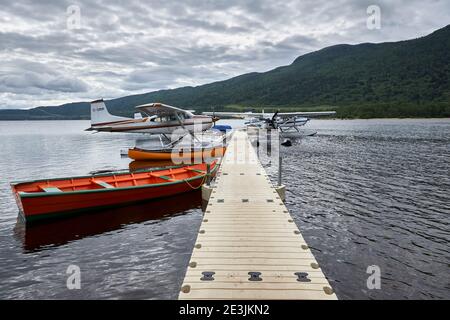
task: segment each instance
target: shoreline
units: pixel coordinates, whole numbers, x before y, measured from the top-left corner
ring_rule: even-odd
[[[309,120],[325,120],[329,121],[340,120],[345,120],[349,121],[356,120],[446,120],[444,119],[450,120],[450,117],[445,117],[435,118],[437,117],[429,118],[424,117],[418,118],[414,118],[409,117],[405,118],[341,118],[321,118],[315,119],[317,118],[312,118]],[[90,121],[90,119],[0,119],[0,122],[6,122],[27,121]],[[222,118],[219,120],[239,120],[241,119],[235,118]]]

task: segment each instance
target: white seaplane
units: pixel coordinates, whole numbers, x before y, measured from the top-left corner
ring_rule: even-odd
[[[137,112],[133,118],[122,117],[113,115],[109,113],[103,99],[91,101],[91,127],[86,131],[109,132],[144,133],[159,135],[168,135],[177,132],[184,131],[189,133],[200,132],[210,129],[213,125],[216,119],[206,115],[194,115],[191,111],[178,108],[160,103],[152,103],[136,106]]]
[[[271,129],[279,130],[282,136],[312,135],[317,132],[306,134],[299,129],[308,123],[311,118],[326,117],[337,115],[335,111],[305,112],[285,112],[265,113],[263,110],[261,113],[247,112],[203,112],[204,115],[216,117],[223,117],[240,118],[246,120],[245,124],[249,127],[254,127],[264,129],[273,130]]]

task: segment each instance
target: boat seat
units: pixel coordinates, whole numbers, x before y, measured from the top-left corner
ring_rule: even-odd
[[[115,188],[115,187],[109,184],[108,183],[101,180],[92,180],[92,182],[104,188],[110,189],[111,188]]]
[[[162,175],[163,176],[154,176],[168,181],[172,181],[174,180],[170,178],[170,177]]]
[[[203,174],[207,173],[205,171],[191,168],[184,168],[187,170],[202,174]]]
[[[56,187],[50,186],[39,186],[39,188],[45,192],[50,192],[48,193],[54,192],[52,193],[59,192],[57,193],[62,192],[63,192],[63,191]]]
[[[149,176],[156,178],[160,178],[167,181],[171,182],[176,181],[170,177],[169,177],[165,175],[158,175],[153,173],[149,173]]]

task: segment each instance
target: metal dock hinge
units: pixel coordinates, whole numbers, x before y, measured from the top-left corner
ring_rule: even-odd
[[[311,279],[308,278],[308,273],[304,272],[295,272],[297,273],[293,273],[298,277],[297,281],[302,282],[311,282]]]
[[[249,281],[262,281],[262,278],[260,278],[261,272],[248,272],[248,273],[250,276]]]
[[[202,273],[203,277],[201,278],[200,279],[200,280],[205,281],[212,281],[214,280],[213,276],[215,273],[216,272],[205,271],[203,272]]]

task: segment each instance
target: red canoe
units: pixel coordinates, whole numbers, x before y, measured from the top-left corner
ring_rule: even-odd
[[[85,211],[95,208],[108,207],[152,199],[165,197],[190,191],[198,188],[206,181],[206,163],[196,165],[172,167],[163,169],[157,169],[134,172],[120,172],[88,176],[61,178],[11,183],[12,189],[19,207],[27,222],[33,221],[38,219],[59,217],[63,214]],[[215,161],[211,165],[211,174],[214,174],[218,166]]]

